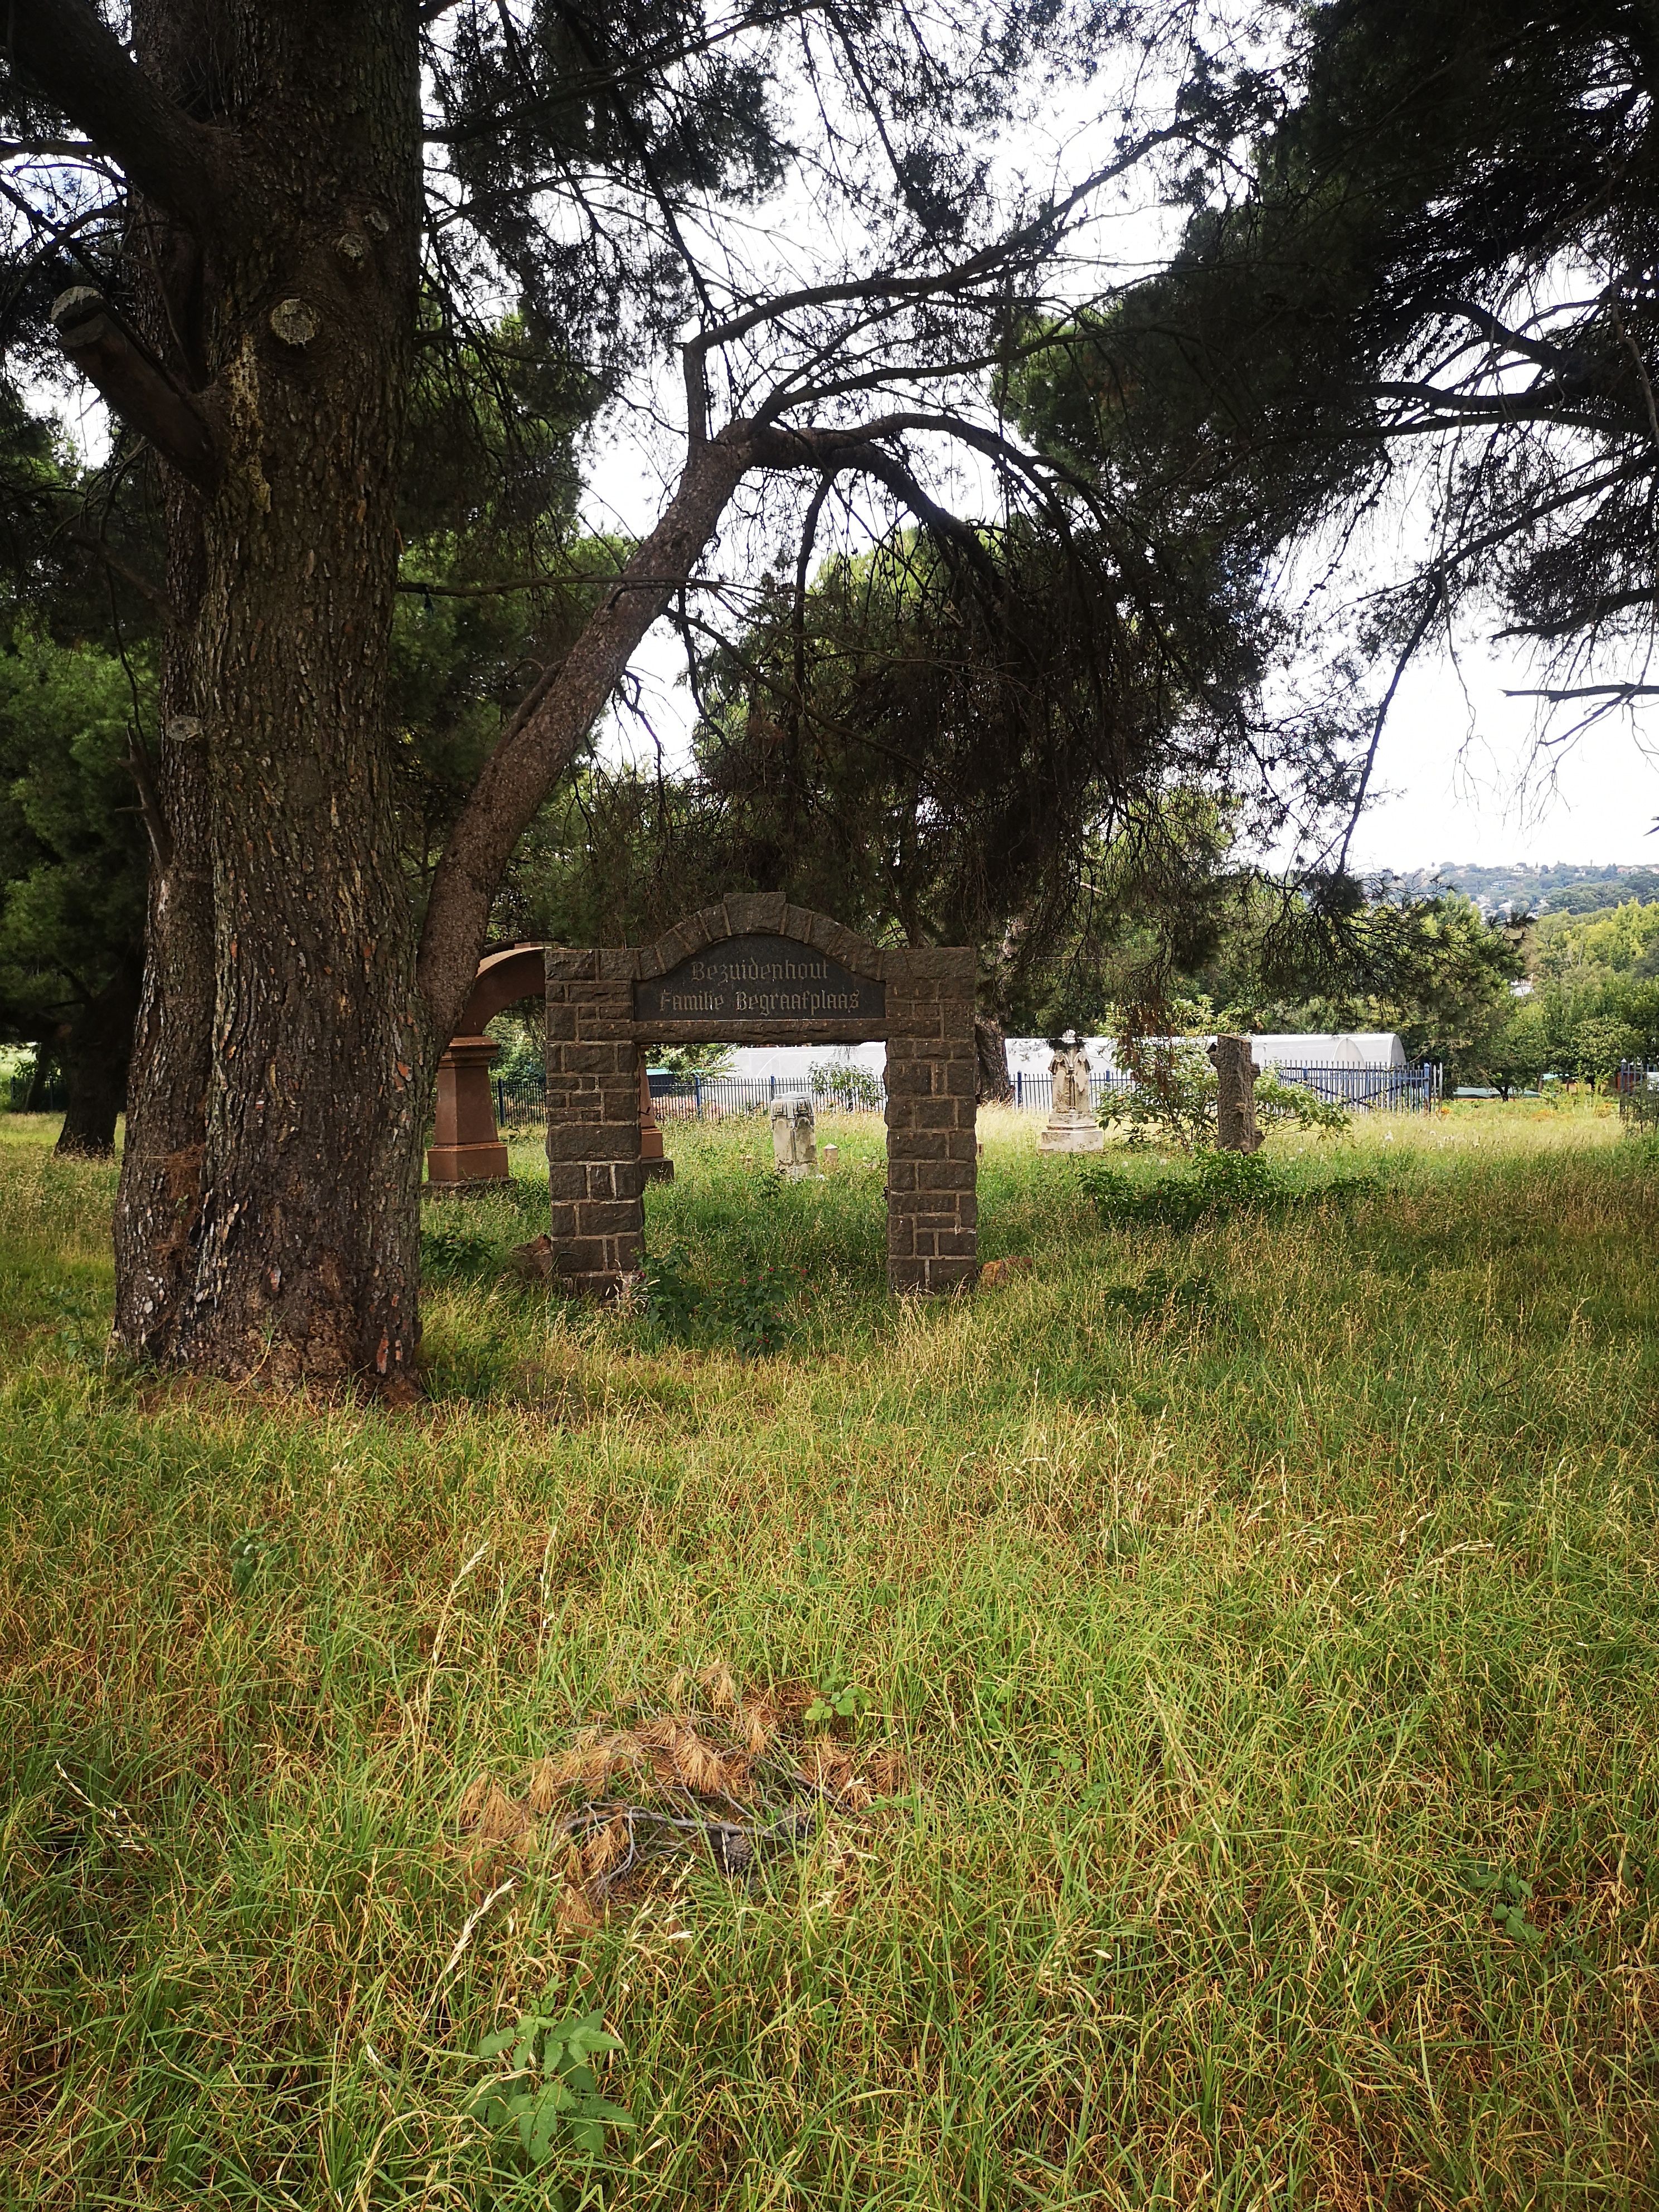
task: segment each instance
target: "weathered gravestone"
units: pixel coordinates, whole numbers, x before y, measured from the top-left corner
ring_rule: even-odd
[[[778,1173],[793,1181],[816,1179],[817,1173],[815,1115],[810,1098],[779,1099],[772,1106],[771,1122],[775,1166]]]
[[[1208,1054],[1218,1074],[1218,1113],[1217,1143],[1219,1149],[1253,1154],[1263,1139],[1255,1121],[1255,1085],[1260,1072],[1253,1060],[1249,1036],[1221,1034]]]
[[[751,1044],[886,1042],[888,1282],[894,1291],[943,1291],[976,1278],[975,957],[970,948],[878,949],[828,918],[769,894],[732,897],[690,918],[649,948],[546,952],[548,1147],[555,1267],[571,1291],[611,1297],[639,1268],[643,1227],[638,1074],[641,1047],[709,1042]]]

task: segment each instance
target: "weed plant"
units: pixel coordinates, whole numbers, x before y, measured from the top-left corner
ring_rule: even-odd
[[[648,1294],[611,1312],[574,1307],[512,1276],[507,1255],[543,1224],[534,1149],[516,1149],[511,1191],[428,1209],[428,1403],[411,1413],[157,1377],[104,1359],[112,1171],[51,1157],[48,1125],[0,1116],[0,2172],[12,2207],[402,2207],[828,2208],[1650,2206],[1653,2202],[1659,1856],[1655,1158],[1593,1113],[1520,1107],[1360,1126],[1339,1162],[1380,1194],[1112,1226],[1024,1116],[983,1116],[982,1247],[1036,1265],[978,1298],[895,1304],[883,1291],[880,1124],[848,1115],[835,1176],[780,1187],[763,1126],[675,1125],[676,1182],[648,1195]],[[745,1875],[683,1851],[580,1919],[555,1830],[472,1820],[594,1729],[658,1728],[725,1674],[787,1715],[792,1759],[824,1741],[862,1785]],[[1277,1133],[1266,1156],[1288,1186],[1328,1182],[1332,1152]],[[766,1343],[731,1287],[770,1270]]]

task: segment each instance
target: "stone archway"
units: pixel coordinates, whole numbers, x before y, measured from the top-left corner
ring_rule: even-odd
[[[438,1064],[435,1084],[434,1142],[427,1152],[428,1188],[435,1195],[511,1180],[508,1154],[499,1128],[489,1070],[501,1048],[485,1032],[487,1023],[496,1014],[527,998],[545,998],[545,946],[539,941],[523,941],[489,955],[482,962],[455,1033]],[[647,1076],[642,1066],[640,1077],[643,1167],[647,1178],[671,1180],[673,1170],[652,1112]]]
[[[456,1031],[437,1066],[434,1102],[434,1140],[427,1155],[428,1182],[434,1190],[461,1188],[476,1183],[505,1181],[509,1177],[508,1154],[497,1126],[489,1069],[501,1048],[483,1032],[489,1018],[526,998],[543,995],[545,988],[544,947],[539,943],[520,943],[489,956],[482,962]]]
[[[887,1048],[888,1282],[895,1291],[939,1292],[972,1283],[976,1276],[975,954],[968,948],[882,950],[830,920],[771,894],[731,897],[689,918],[647,949],[546,950],[547,1084],[551,1241],[556,1271],[573,1291],[611,1297],[640,1267],[643,1224],[640,1103],[642,1044],[885,1042]]]

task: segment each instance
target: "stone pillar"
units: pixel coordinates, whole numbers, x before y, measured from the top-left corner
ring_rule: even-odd
[[[427,1156],[429,1186],[436,1191],[453,1190],[477,1183],[505,1181],[510,1175],[507,1150],[497,1127],[489,1069],[501,1048],[492,1040],[482,1035],[453,1038],[437,1067],[434,1106],[434,1141]]]
[[[1218,1148],[1252,1154],[1263,1140],[1255,1121],[1254,1089],[1259,1071],[1252,1060],[1249,1038],[1242,1035],[1219,1035],[1209,1053],[1218,1074]]]
[[[640,1267],[643,1228],[639,1051],[632,1034],[632,992],[636,954],[550,949],[546,954],[547,999],[546,1033],[550,1228],[556,1270],[568,1291],[604,1298],[614,1297]]]
[[[888,1284],[896,1291],[936,1292],[972,1285],[977,1277],[975,1125],[977,1063],[974,1027],[975,960],[971,948],[890,951],[883,962],[887,985]]]

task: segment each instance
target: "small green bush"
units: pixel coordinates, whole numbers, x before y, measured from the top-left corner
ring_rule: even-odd
[[[1307,1187],[1292,1182],[1261,1155],[1210,1150],[1198,1152],[1185,1169],[1149,1182],[1138,1182],[1121,1170],[1100,1163],[1084,1168],[1079,1181],[1104,1222],[1113,1226],[1162,1227],[1185,1233],[1204,1221],[1219,1220],[1240,1212],[1281,1213],[1297,1206],[1333,1201],[1346,1203],[1376,1194],[1383,1187],[1376,1176],[1347,1176]]]

